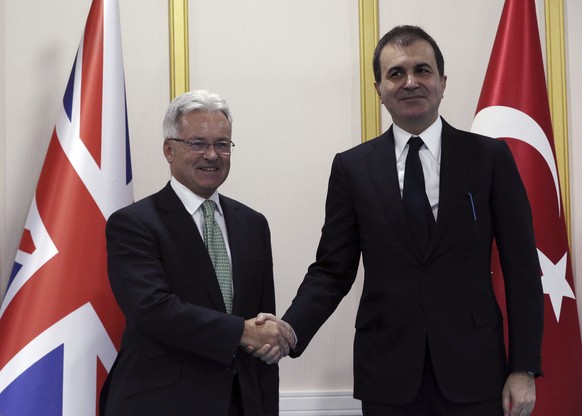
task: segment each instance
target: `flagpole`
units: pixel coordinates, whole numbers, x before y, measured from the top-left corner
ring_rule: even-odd
[[[570,205],[568,131],[567,86],[565,67],[564,14],[564,7],[563,0],[545,0],[546,42],[548,97],[553,127],[555,149],[561,186],[563,206],[569,243],[571,247],[571,220]]]

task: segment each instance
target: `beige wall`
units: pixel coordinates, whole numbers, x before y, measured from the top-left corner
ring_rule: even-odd
[[[190,0],[189,11],[191,61],[190,88],[207,88],[221,93],[230,103],[235,117],[233,139],[237,145],[230,178],[221,190],[266,214],[271,224],[279,311],[283,312],[289,304],[309,264],[313,261],[323,219],[324,201],[331,160],[335,153],[360,143],[358,12],[357,0],[233,1],[225,0]],[[67,80],[90,5],[90,0],[41,2],[30,0],[2,0],[0,7],[0,294],[6,284]],[[139,199],[161,188],[168,178],[168,171],[161,153],[161,120],[169,99],[167,3],[159,0],[120,0],[133,166],[135,198]],[[447,89],[441,110],[444,117],[459,128],[470,128],[504,0],[438,1],[411,0],[404,2],[380,0],[380,29],[382,33],[398,23],[421,24],[438,41],[446,58]],[[299,360],[284,360],[281,365],[281,390],[351,390],[351,350],[354,316],[361,283],[361,276],[354,290],[319,333],[308,350]],[[580,160],[582,129],[580,100],[571,99],[582,94],[582,83],[572,68],[580,68],[582,58],[580,48],[582,9],[579,0],[566,0],[566,17],[570,121],[570,148],[573,220],[573,254],[582,243],[582,225],[578,219],[582,210],[582,186],[573,179],[582,175],[574,160]],[[540,26],[543,30],[543,1],[537,0]],[[383,112],[384,129],[390,124],[389,116]],[[573,261],[582,266],[582,254]]]
[[[582,18],[582,2],[574,0],[567,0],[565,6],[565,17],[566,37],[568,98],[567,103],[569,114],[568,128],[569,132],[569,144],[570,188],[572,216],[571,233],[572,238],[571,251],[573,260],[575,281],[577,291],[579,316],[582,316],[582,179],[582,130],[582,101],[579,97],[582,92],[582,80],[580,69],[582,65],[582,29],[580,25]]]

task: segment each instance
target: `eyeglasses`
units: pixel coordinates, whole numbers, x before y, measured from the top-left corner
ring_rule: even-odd
[[[180,142],[184,144],[189,150],[195,153],[205,153],[211,145],[214,147],[214,151],[218,154],[225,155],[230,155],[235,145],[232,141],[221,140],[213,143],[209,143],[202,140],[191,141],[175,138],[167,138],[167,140]]]

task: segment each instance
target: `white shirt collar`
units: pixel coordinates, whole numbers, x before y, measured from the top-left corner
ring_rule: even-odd
[[[170,184],[177,195],[190,215],[192,215],[199,209],[202,204],[206,199],[201,197],[193,192],[175,178],[172,175],[170,182]],[[220,204],[218,191],[215,191],[209,199],[214,201],[217,205],[217,209],[220,215],[223,215],[222,209]]]
[[[435,159],[440,162],[441,146],[442,122],[441,118],[438,116],[434,123],[422,132],[419,135]],[[393,131],[395,142],[395,151],[397,160],[399,159],[410,137],[414,135],[406,131],[395,124],[393,124]]]

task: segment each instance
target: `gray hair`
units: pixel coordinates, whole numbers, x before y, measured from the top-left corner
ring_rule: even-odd
[[[194,90],[183,94],[175,98],[171,103],[165,115],[163,123],[163,132],[164,138],[177,138],[180,133],[182,125],[182,116],[196,110],[211,112],[222,112],[226,117],[232,126],[232,116],[229,108],[226,102],[220,95],[203,90]]]

